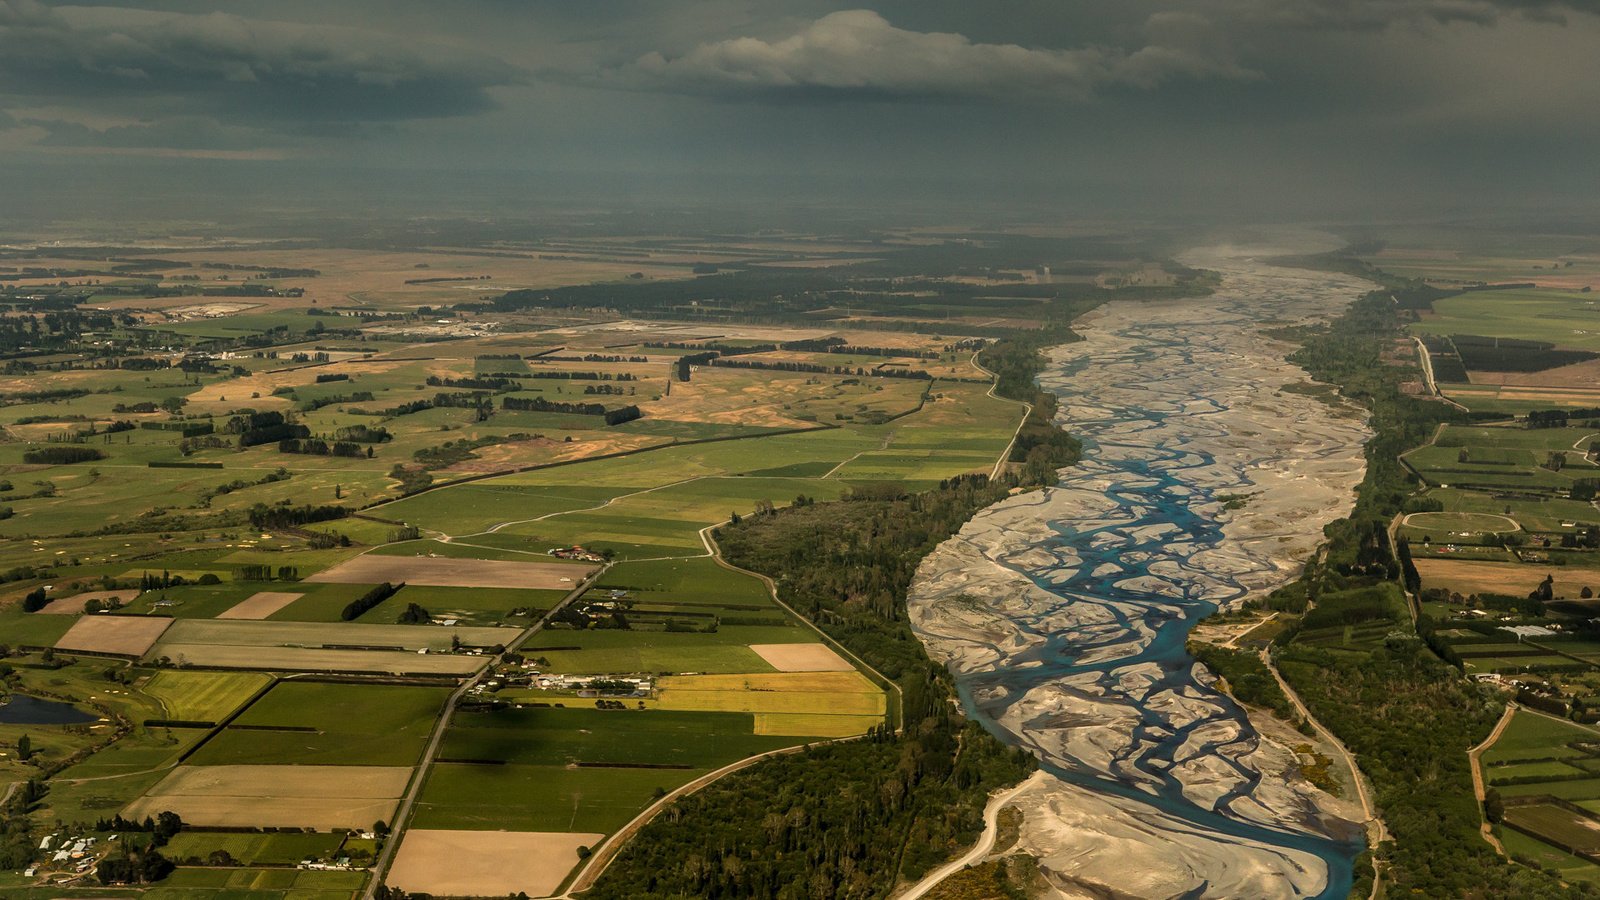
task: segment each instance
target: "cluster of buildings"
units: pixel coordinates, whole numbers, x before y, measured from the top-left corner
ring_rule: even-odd
[[[553,548],[547,551],[547,555],[566,560],[573,560],[596,563],[602,563],[606,562],[605,556],[577,545],[567,547]]]
[[[92,836],[77,838],[64,834],[49,834],[41,839],[38,849],[42,854],[50,854],[49,865],[58,870],[69,871],[79,874],[85,873],[98,862],[99,854],[94,850],[98,839]],[[41,866],[28,867],[23,873],[25,877],[33,877]],[[108,842],[117,840],[119,836],[114,834],[107,838]]]

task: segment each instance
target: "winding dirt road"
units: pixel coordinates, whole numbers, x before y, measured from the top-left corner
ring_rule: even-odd
[[[918,900],[949,877],[979,862],[993,850],[998,836],[998,815],[1000,810],[1034,781],[1030,778],[1017,785],[991,796],[984,810],[984,831],[975,845],[963,856],[950,862],[930,873],[917,883],[898,896],[897,900]]]

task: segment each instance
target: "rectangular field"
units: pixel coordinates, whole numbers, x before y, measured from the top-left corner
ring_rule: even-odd
[[[142,687],[144,692],[158,699],[166,710],[167,718],[180,721],[220,722],[271,681],[271,676],[254,673],[228,673],[162,670],[155,673]]]
[[[814,642],[810,643],[755,644],[749,648],[779,672],[832,672],[851,671],[854,667],[825,644]]]
[[[55,644],[56,649],[68,651],[74,650],[136,657],[143,656],[157,642],[173,623],[173,619],[161,617],[96,615],[80,617]]]
[[[414,651],[426,649],[433,652],[450,650],[454,636],[466,647],[485,647],[502,643],[516,634],[516,630],[495,628],[420,626],[356,623],[327,624],[279,621],[229,620],[180,620],[165,634],[162,643],[209,644],[249,647],[301,647],[335,649],[362,648]]]
[[[334,650],[288,647],[267,647],[215,644],[192,644],[172,642],[160,644],[151,659],[166,658],[189,665],[236,669],[345,673],[421,674],[464,675],[474,672],[488,661],[489,657],[395,651]]]
[[[718,766],[758,753],[797,743],[789,738],[755,735],[752,715],[744,713],[652,710],[619,710],[526,708],[458,713],[439,753],[442,759],[477,763],[658,768]]]
[[[307,858],[327,858],[333,855],[345,841],[342,834],[310,833],[254,834],[186,830],[171,838],[163,853],[175,861],[193,857],[205,860],[215,851],[223,850],[239,863],[246,865],[294,865]]]
[[[104,601],[113,600],[120,604],[125,604],[139,596],[140,591],[136,589],[92,591],[52,600],[43,608],[36,611],[36,613],[74,615],[84,613],[85,604],[92,600]]]
[[[509,896],[521,892],[531,896],[543,896],[553,893],[580,859],[579,847],[595,848],[604,836],[596,833],[572,833],[411,829],[406,832],[386,882],[403,890],[442,896]]]
[[[258,592],[218,615],[217,619],[238,619],[257,620],[266,619],[302,597],[304,593],[278,592]]]
[[[487,560],[434,557],[402,557],[367,554],[350,560],[307,578],[307,582],[377,584],[384,582],[446,587],[519,588],[542,590],[571,590],[595,567],[560,562]]]
[[[410,767],[301,766],[297,765],[243,765],[239,766],[184,766],[174,770],[143,796],[123,810],[124,817],[141,819],[167,809],[178,813],[186,823],[202,827],[308,827],[324,830],[336,828],[366,829],[379,819],[388,820],[410,777]]]
[[[775,668],[750,649],[749,644],[791,642],[808,634],[798,627],[724,626],[714,633],[698,634],[609,630],[599,631],[545,630],[535,635],[523,652],[530,657],[548,659],[548,671],[576,674],[635,673],[681,674],[720,674],[773,672]]]
[[[1525,806],[1511,806],[1506,808],[1504,814],[1506,823],[1518,826],[1540,837],[1554,841],[1582,852],[1600,853],[1600,821],[1559,806],[1548,804],[1534,804]]]
[[[443,763],[434,765],[414,813],[413,823],[416,828],[433,829],[500,831],[510,823],[537,831],[609,833],[623,826],[649,804],[658,789],[669,791],[708,773],[709,769],[623,769],[522,765],[474,765]]]
[[[291,760],[300,765],[414,766],[448,695],[449,687],[335,684],[304,681],[282,681],[189,758],[194,765],[266,764]]]

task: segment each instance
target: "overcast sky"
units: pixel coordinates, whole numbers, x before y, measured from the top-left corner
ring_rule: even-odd
[[[886,0],[864,7],[797,0],[687,3],[625,0],[251,0],[231,3],[143,2],[91,6],[0,0],[0,215],[13,198],[125,178],[160,195],[187,176],[213,194],[232,183],[314,203],[324,184],[404,184],[423,205],[449,193],[452,172],[472,183],[510,186],[607,204],[626,196],[805,199],[826,204],[895,197],[932,207],[984,199],[1113,211],[1119,207],[1282,211],[1488,208],[1500,204],[1592,205],[1600,185],[1600,0],[996,0]]]

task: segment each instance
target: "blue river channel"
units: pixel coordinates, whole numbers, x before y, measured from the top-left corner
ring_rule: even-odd
[[[1048,612],[1012,620],[1020,632],[1040,640],[1003,658],[995,668],[961,674],[957,683],[966,709],[996,735],[1014,744],[1017,738],[996,722],[1010,703],[1034,688],[1072,676],[1079,685],[1086,676],[1116,695],[1119,674],[1131,666],[1155,664],[1161,673],[1152,697],[1164,686],[1200,698],[1240,724],[1228,743],[1258,739],[1241,709],[1225,694],[1195,678],[1194,661],[1184,647],[1192,625],[1247,591],[1226,573],[1206,572],[1204,578],[1173,577],[1173,571],[1198,572],[1190,557],[1225,540],[1220,524],[1206,514],[1219,491],[1185,477],[1215,467],[1211,455],[1188,446],[1187,426],[1168,417],[1197,417],[1196,428],[1217,428],[1216,405],[1198,397],[1175,410],[1169,396],[1152,407],[1107,405],[1101,396],[1077,397],[1100,411],[1100,418],[1071,418],[1069,430],[1084,441],[1084,465],[1063,471],[1062,485],[1095,485],[1117,508],[1086,511],[1087,519],[1053,518],[1045,549],[1062,562],[1019,571],[1065,604],[1104,601],[1104,609],[1128,630],[1082,634],[1050,628]],[[1359,834],[1344,842],[1262,826],[1227,815],[1229,804],[1254,786],[1260,775],[1234,765],[1242,781],[1208,810],[1185,798],[1182,785],[1170,772],[1176,754],[1200,725],[1215,724],[1216,716],[1175,723],[1164,713],[1141,705],[1130,751],[1119,760],[1124,778],[1075,764],[1071,757],[1042,759],[1045,770],[1066,781],[1096,791],[1131,799],[1187,821],[1208,832],[1308,852],[1327,862],[1329,881],[1319,897],[1342,898],[1350,893],[1354,859],[1364,848]],[[1168,384],[1183,374],[1170,368],[1192,360],[1178,337],[1160,326],[1121,333],[1163,346],[1160,354],[1145,354]],[[1061,396],[1063,410],[1073,406],[1073,383],[1096,360],[1088,354],[1071,359],[1040,382]],[[1129,438],[1131,422],[1167,427],[1133,430],[1162,434],[1152,447]],[[1141,590],[1140,576],[1155,576],[1178,589],[1160,592]],[[1136,346],[1117,355],[1124,360],[1140,352]],[[1106,651],[1126,643],[1126,656]],[[1124,691],[1130,704],[1139,705],[1136,695]],[[1125,402],[1125,390],[1111,402]]]

